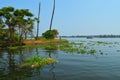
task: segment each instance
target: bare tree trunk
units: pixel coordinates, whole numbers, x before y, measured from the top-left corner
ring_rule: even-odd
[[[50,29],[48,30],[51,30],[52,26],[53,20],[55,9],[55,1],[57,0],[54,0],[53,9],[51,20],[50,25]]]
[[[13,37],[14,31],[12,30],[14,30],[13,26],[10,26],[9,29],[9,38],[10,42],[13,41]]]
[[[27,38],[27,32],[24,33],[25,37],[25,41]]]
[[[40,16],[40,12],[41,4],[40,2],[39,5],[38,15],[37,28],[36,41],[38,39],[39,27],[40,19],[39,21]]]

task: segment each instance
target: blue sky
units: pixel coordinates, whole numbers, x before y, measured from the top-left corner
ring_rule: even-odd
[[[60,35],[96,35],[113,34],[117,35],[120,34],[120,0],[56,0],[56,8],[54,18],[53,25],[52,29],[58,29]],[[25,8],[30,9],[30,10],[37,18],[38,10],[38,3],[41,2],[41,12],[40,21],[41,19],[40,28],[40,33],[38,34],[41,34],[48,29],[49,29],[50,20],[52,12],[53,0],[0,0],[0,8],[1,8],[5,6],[13,6],[16,8]],[[36,32],[35,30],[34,32]],[[36,25],[35,26],[36,28]]]

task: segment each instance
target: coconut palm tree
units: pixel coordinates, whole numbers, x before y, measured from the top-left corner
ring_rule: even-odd
[[[55,9],[56,0],[54,0],[53,9],[51,20],[50,25],[49,31],[50,29],[51,31],[52,27],[53,20]]]
[[[40,15],[40,13],[41,3],[39,3],[38,16],[37,20],[38,18],[37,23],[37,29],[36,40],[38,39],[39,27],[40,19],[39,21]]]

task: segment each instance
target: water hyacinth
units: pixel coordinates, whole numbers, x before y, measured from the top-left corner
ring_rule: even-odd
[[[24,63],[20,65],[21,68],[26,67],[33,67],[31,68],[36,67],[41,67],[49,64],[53,64],[58,62],[58,61],[52,58],[41,58],[40,55],[37,54],[35,57],[30,58],[26,59]]]
[[[67,53],[72,53],[85,54],[91,54],[92,55],[96,53],[103,54],[102,50],[99,51],[94,48],[95,44],[98,44],[95,42],[92,41],[88,42],[82,42],[78,43],[77,41],[77,43],[73,42],[65,43],[59,45],[59,49],[62,51],[66,52]],[[100,42],[102,44],[106,42]]]

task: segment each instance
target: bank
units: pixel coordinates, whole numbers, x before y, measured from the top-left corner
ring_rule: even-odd
[[[34,45],[38,44],[42,44],[53,43],[58,43],[69,42],[67,40],[63,39],[59,40],[61,39],[51,39],[53,40],[41,39],[37,40],[31,39],[26,39],[28,40],[23,40],[23,42],[22,43],[18,42],[14,41],[16,42],[12,41],[14,42],[6,41],[0,41],[0,48],[13,47],[18,46],[22,46],[33,45],[34,43]]]

